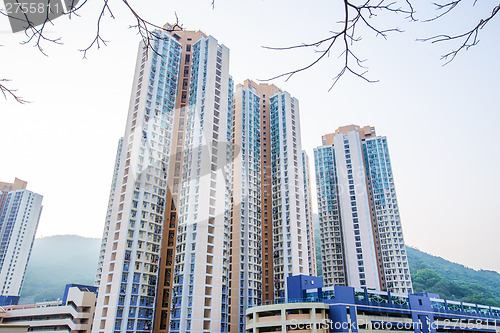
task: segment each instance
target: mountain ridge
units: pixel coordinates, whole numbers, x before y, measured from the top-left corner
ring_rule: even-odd
[[[75,235],[58,235],[35,239],[32,253],[26,274],[25,281],[21,295],[21,304],[52,300],[62,297],[64,286],[69,283],[89,284],[93,286],[96,272],[101,240],[97,238],[88,238]],[[500,306],[500,275],[497,271],[485,270],[476,270],[424,252],[415,248],[407,246],[407,253],[415,292],[431,292],[440,294],[440,297],[447,299],[496,306]],[[318,223],[315,214],[315,241],[318,263],[318,275],[321,275],[321,258]]]

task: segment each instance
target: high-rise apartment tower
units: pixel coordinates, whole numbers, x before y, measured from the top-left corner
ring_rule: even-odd
[[[229,74],[229,50],[223,45],[219,44],[215,38],[202,36],[193,45],[189,94],[181,180],[181,191],[179,197],[177,239],[176,245],[172,302],[172,311],[170,317],[170,332],[180,332],[227,331],[228,321],[229,265],[229,232],[230,228],[232,147],[231,143],[232,123],[233,82]]]
[[[173,117],[175,107],[180,66],[182,44],[169,34],[164,32],[158,32],[158,38],[153,41],[154,52],[142,43],[139,48],[125,133],[119,144],[115,165],[108,209],[105,225],[96,281],[99,289],[93,326],[93,332],[152,331],[158,281],[158,266],[164,221],[164,212],[172,135]]]
[[[259,304],[262,299],[262,265],[261,204],[261,143],[260,139],[261,127],[260,97],[254,88],[238,84],[235,90],[234,102],[233,133],[234,155],[232,185],[232,209],[230,251],[230,332],[244,332],[245,312],[247,307]]]
[[[100,285],[93,331],[101,332],[244,332],[246,307],[285,298],[286,276],[309,273],[309,228],[310,218],[305,206],[305,173],[300,140],[298,101],[272,85],[256,84],[248,80],[235,88],[229,70],[229,49],[212,37],[197,31],[159,32],[153,52],[140,46],[125,136],[119,141],[96,281]]]
[[[271,167],[273,243],[274,294],[275,300],[284,300],[287,296],[286,280],[288,276],[303,274],[309,276],[309,262],[308,257],[309,253],[308,234],[309,224],[313,221],[308,221],[306,212],[304,174],[303,168],[299,108],[298,100],[286,92],[279,92],[269,97],[269,117],[270,137],[267,142],[271,151],[271,161],[267,163]]]
[[[386,137],[377,136],[373,127],[362,127],[351,125],[341,127],[334,133],[323,136],[323,145],[315,149],[315,162],[322,249],[324,286],[343,285],[389,291],[397,293],[412,293],[412,285],[402,230],[394,182]]]

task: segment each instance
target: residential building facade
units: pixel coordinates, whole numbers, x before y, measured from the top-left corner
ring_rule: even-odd
[[[0,219],[0,305],[17,304],[23,284],[25,275],[42,209],[42,196],[26,189],[26,182],[17,179],[13,184],[5,183],[0,183],[0,188],[2,189]]]
[[[215,38],[202,36],[193,45],[189,94],[181,182],[181,192],[179,196],[178,221],[172,302],[172,312],[170,316],[170,332],[178,332],[227,331],[228,321],[229,267],[229,235],[231,212],[232,120],[233,83],[229,73],[229,50],[223,45],[219,44]]]
[[[301,147],[298,100],[272,85],[258,84],[248,80],[235,88],[229,72],[229,49],[214,38],[199,31],[176,31],[166,24],[167,32],[162,32],[154,45],[155,53],[140,46],[125,134],[118,147],[96,280],[99,290],[93,332],[245,332],[245,311],[248,307],[286,297],[286,276],[309,272],[309,217],[305,202],[307,185]]]
[[[170,319],[174,304],[172,300],[174,280],[174,271],[176,263],[175,256],[176,251],[180,196],[182,188],[182,168],[185,152],[184,146],[186,135],[187,107],[191,73],[191,61],[193,53],[193,44],[201,37],[206,35],[199,31],[185,31],[175,31],[172,35],[182,46],[181,61],[179,77],[179,82],[174,113],[171,155],[169,163],[169,174],[167,178],[167,190],[165,203],[164,224],[162,235],[158,281],[157,298],[154,325],[154,332],[168,332],[170,328]],[[167,24],[166,28],[172,31],[173,27]]]
[[[305,193],[300,127],[299,102],[287,92],[278,92],[269,99],[271,166],[272,193],[273,253],[274,285],[274,300],[285,300],[287,291],[286,280],[288,276],[303,274],[309,274],[309,268],[308,251],[309,247],[307,233],[308,228],[305,207]]]
[[[158,32],[158,37],[153,43],[154,52],[140,44],[134,76],[133,85],[125,132],[115,167],[114,178],[117,174],[117,180],[113,182],[104,233],[96,280],[98,282],[99,290],[93,327],[93,332],[151,331],[156,301],[158,274],[158,267],[163,226],[165,197],[167,189],[166,179],[168,172],[171,143],[173,116],[175,105],[180,66],[181,44],[167,32]]]
[[[250,80],[245,80],[243,87],[250,89],[254,89],[260,99],[260,154],[261,160],[260,185],[261,207],[260,211],[261,219],[260,235],[261,239],[261,256],[262,260],[261,264],[262,290],[262,302],[273,302],[275,296],[274,273],[274,250],[273,243],[274,239],[273,224],[273,208],[272,204],[273,190],[272,186],[271,149],[271,133],[269,101],[272,96],[281,91],[276,85],[262,83],[258,84]]]
[[[110,225],[113,211],[112,210],[115,197],[116,188],[118,180],[118,175],[120,168],[120,161],[122,153],[123,146],[123,142],[124,138],[123,137],[119,139],[115,160],[115,164],[113,172],[112,182],[111,186],[110,193],[108,200],[108,208],[105,221],[101,243],[100,253],[96,278],[95,284],[97,287],[100,283],[102,268],[103,263],[104,265],[104,258],[110,229]]]
[[[262,300],[262,244],[261,221],[261,109],[260,96],[254,87],[240,84],[235,88],[233,126],[233,146],[234,152],[232,186],[232,205],[230,261],[230,332],[243,332],[245,323],[245,311],[247,307],[257,304]]]
[[[323,145],[315,149],[315,162],[322,249],[324,286],[343,285],[402,293],[412,292],[412,286],[402,231],[391,165],[387,145],[387,139],[376,135],[374,127],[349,125],[339,128],[336,132],[323,136]]]

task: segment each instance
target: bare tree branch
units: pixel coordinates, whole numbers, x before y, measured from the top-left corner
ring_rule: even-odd
[[[313,42],[283,47],[264,47],[268,49],[283,51],[304,48],[311,48],[316,55],[311,62],[299,68],[261,81],[268,81],[282,77],[289,79],[295,74],[309,69],[328,57],[333,53],[338,55],[338,59],[342,59],[342,67],[334,77],[330,91],[344,74],[348,73],[368,82],[378,82],[367,77],[367,68],[362,59],[355,53],[354,46],[362,40],[359,31],[366,33],[362,28],[386,39],[391,32],[403,32],[396,27],[382,28],[377,18],[378,14],[393,15],[406,15],[407,20],[416,21],[414,8],[410,0],[343,0],[343,19],[339,21],[340,27],[331,31],[329,36]],[[480,19],[476,25],[466,32],[454,35],[442,34],[419,40],[434,43],[449,41],[460,41],[461,45],[441,57],[449,64],[462,50],[466,50],[475,45],[479,42],[479,32],[500,10],[500,3],[493,8],[490,16]],[[130,28],[136,29],[143,41],[145,49],[149,49],[156,52],[153,41],[161,37],[160,31],[170,32],[183,29],[176,15],[176,23],[170,26],[163,26],[157,25],[143,18],[132,6],[127,0],[121,0],[136,21]],[[15,18],[27,25],[24,31],[27,38],[22,44],[34,44],[42,54],[46,55],[42,43],[49,43],[62,44],[61,38],[49,38],[45,33],[45,27],[53,24],[51,18],[54,13],[51,9],[51,0],[46,0],[48,9],[42,25],[33,23],[25,12],[23,18]],[[107,41],[103,38],[101,25],[108,13],[111,19],[115,18],[111,9],[109,0],[103,0],[97,17],[95,36],[88,46],[80,50],[85,58],[91,49],[107,45]],[[438,12],[435,16],[422,22],[428,22],[437,20],[451,12],[465,0],[448,0],[444,3],[434,3]],[[71,4],[64,14],[71,19],[73,15],[79,16],[79,11],[89,0],[72,0]],[[4,96],[15,96],[15,90],[8,90],[3,84],[0,88]],[[20,98],[14,98],[19,102],[27,102]],[[0,9],[0,14],[11,17]],[[215,0],[211,0],[212,9],[215,5]],[[478,0],[471,0],[474,6]],[[22,0],[14,0],[20,5]]]
[[[174,24],[167,27],[154,24],[142,18],[130,5],[126,0],[122,0],[126,5],[134,16],[137,22],[135,25],[129,27],[136,29],[141,36],[144,43],[144,48],[150,49],[156,52],[156,51],[152,45],[152,41],[162,37],[157,33],[158,29],[160,31],[174,32],[175,31],[183,30],[182,26],[179,24],[179,20],[175,12],[176,20]]]
[[[51,8],[51,4],[50,0],[47,0],[47,7],[46,16],[42,24],[38,27],[35,23],[31,21],[26,12],[22,11],[24,18],[23,22],[27,24],[24,32],[27,38],[28,39],[20,43],[23,44],[28,44],[34,40],[35,45],[43,55],[48,56],[44,51],[41,43],[44,41],[48,42],[62,45],[61,38],[49,38],[44,34],[44,30],[47,24],[53,24],[49,16],[50,13],[53,13]],[[20,6],[21,4],[19,0],[16,0],[16,3]]]
[[[175,24],[168,27],[157,25],[145,19],[131,6],[127,0],[122,0],[122,1],[136,20],[136,24],[130,26],[130,28],[138,30],[136,31],[141,37],[144,43],[144,48],[153,50],[155,52],[152,41],[161,37],[156,31],[165,31],[169,32],[178,31],[183,29],[179,22],[177,15]],[[110,0],[104,0],[104,3],[101,9],[97,22],[96,34],[94,39],[90,45],[86,48],[81,50],[84,54],[84,58],[86,58],[87,52],[95,46],[99,49],[102,44],[107,46],[107,41],[102,38],[101,33],[101,22],[106,12],[110,13],[112,20],[114,17],[108,2]]]
[[[287,80],[297,73],[304,71],[314,66],[331,53],[337,44],[340,49],[339,56],[343,61],[343,67],[333,79],[333,83],[329,89],[330,91],[344,74],[349,73],[370,83],[377,82],[368,78],[366,68],[363,64],[364,60],[361,60],[354,52],[352,47],[362,39],[356,34],[359,26],[366,28],[377,35],[387,39],[388,33],[395,32],[402,32],[402,30],[395,28],[391,28],[383,29],[376,26],[374,20],[378,14],[382,13],[387,14],[406,14],[409,20],[415,21],[414,14],[415,12],[409,0],[404,0],[404,7],[399,6],[397,0],[393,1],[379,0],[375,1],[369,0],[363,0],[363,3],[358,4],[353,0],[343,0],[344,8],[344,18],[338,23],[342,24],[342,29],[338,31],[332,31],[330,36],[311,43],[305,43],[284,47],[263,47],[274,50],[290,50],[298,48],[314,48],[315,53],[319,54],[314,60],[307,65],[261,81],[268,81],[283,77]],[[322,46],[326,46],[320,50],[317,49]]]
[[[436,20],[440,18],[448,13],[456,7],[462,0],[456,0],[445,4],[441,4],[435,3],[434,4],[437,8],[435,9],[439,11],[443,11],[442,13],[438,13],[435,17],[422,21],[424,22],[428,22]]]
[[[481,18],[475,26],[463,33],[453,35],[443,34],[433,36],[428,38],[418,39],[420,41],[435,43],[458,40],[460,43],[456,48],[441,56],[441,59],[445,61],[444,65],[446,65],[453,61],[460,51],[466,50],[478,44],[480,31],[497,15],[500,10],[500,3],[493,7],[491,14],[485,18]],[[436,20],[449,13],[454,9],[463,1],[461,0],[456,0],[441,4],[435,3],[437,11],[444,11],[435,17],[427,20],[425,22]],[[472,7],[476,4],[477,0],[474,0]]]
[[[100,13],[97,22],[97,27],[96,34],[93,40],[87,48],[79,50],[84,53],[83,54],[83,58],[86,59],[87,52],[92,48],[96,46],[99,50],[101,46],[101,43],[106,46],[107,45],[107,41],[102,38],[101,33],[101,21],[103,18],[107,10],[113,20],[115,18],[108,4],[108,0],[104,0],[104,3],[100,11]]]
[[[45,32],[46,25],[53,25],[51,15],[54,14],[51,4],[51,0],[47,0],[47,8],[43,22],[41,24],[37,24],[30,19],[26,12],[22,11],[22,18],[16,17],[0,9],[0,14],[9,17],[9,19],[20,21],[25,25],[24,32],[27,39],[20,43],[26,45],[33,43],[43,55],[47,56],[42,45],[43,42],[47,42],[62,45],[61,38],[49,38]],[[136,24],[129,27],[136,29],[143,41],[145,49],[150,49],[157,52],[154,48],[152,41],[162,37],[156,31],[167,31],[169,32],[183,30],[180,24],[176,13],[176,21],[173,25],[166,27],[154,24],[140,16],[127,0],[122,0],[122,2],[132,14],[136,20]],[[85,48],[80,50],[83,54],[84,60],[87,56],[87,53],[94,47],[98,49],[103,45],[106,46],[107,42],[102,36],[102,32],[101,25],[107,12],[111,19],[115,19],[108,0],[104,0],[100,9],[96,24],[96,32],[94,37],[90,44]],[[80,3],[76,0],[72,0],[70,7],[67,11],[63,13],[63,16],[67,16],[71,19],[73,15],[79,16],[78,11],[88,2],[85,0]],[[7,99],[8,95],[12,97],[19,103],[26,103],[27,101],[16,95],[16,90],[10,89],[3,85],[0,85],[0,90]],[[15,0],[20,9],[21,5],[20,0]],[[7,82],[7,79],[0,79],[0,82]],[[212,0],[212,6],[215,6],[215,0]]]
[[[21,104],[30,103],[21,97],[22,96],[17,95],[17,90],[15,89],[9,88],[3,83],[8,82],[11,80],[5,79],[0,79],[0,90],[7,101],[9,96],[13,98],[19,103]]]

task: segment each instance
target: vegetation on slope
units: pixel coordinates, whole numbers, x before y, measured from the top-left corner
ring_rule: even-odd
[[[414,288],[415,292],[421,292],[425,291],[439,294],[441,298],[466,302],[491,305],[492,306],[500,306],[500,274],[494,271],[480,270],[475,270],[420,251],[414,248],[407,247],[407,251]]]
[[[475,270],[423,252],[411,247],[407,247],[407,251],[414,291],[418,293],[423,292],[438,293],[441,298],[466,302],[496,306],[500,306],[500,274],[494,271],[480,270]],[[314,213],[315,243],[318,271],[318,277],[322,274],[320,234],[319,229],[319,217]]]
[[[54,300],[63,296],[65,284],[70,283],[93,284],[95,275],[100,244],[100,239],[86,238],[66,235],[36,239],[29,264],[22,293],[22,303]],[[415,292],[424,292],[439,293],[441,298],[495,306],[500,306],[500,274],[494,271],[476,270],[425,253],[411,247],[407,247],[408,258]],[[318,276],[322,276],[321,249],[318,216],[314,214],[315,243],[318,271]]]
[[[100,239],[94,238],[88,238],[72,235],[60,235],[35,239],[21,294],[21,303],[29,303],[53,300],[63,297],[65,285],[69,283],[73,283],[93,285],[95,277],[100,246]]]

